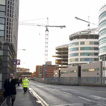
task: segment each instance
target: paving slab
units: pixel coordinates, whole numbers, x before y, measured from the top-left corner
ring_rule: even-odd
[[[35,98],[28,90],[25,94],[22,87],[21,85],[17,87],[17,92],[16,99],[14,105],[15,106],[43,106],[38,102],[37,98]],[[5,100],[1,106],[7,106]]]

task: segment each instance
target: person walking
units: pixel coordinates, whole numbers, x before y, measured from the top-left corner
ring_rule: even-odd
[[[25,77],[22,81],[22,85],[24,92],[25,93],[26,93],[29,86],[29,81],[27,77]]]
[[[15,101],[16,95],[16,87],[17,81],[12,73],[11,73],[8,79],[5,80],[4,85],[4,91],[5,89],[4,93],[4,97],[6,97],[6,100],[7,106],[13,106]]]

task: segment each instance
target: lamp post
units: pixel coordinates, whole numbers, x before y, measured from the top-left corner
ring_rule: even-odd
[[[26,51],[26,49],[18,49],[18,51]],[[19,57],[20,58],[20,56],[18,55],[17,57]],[[19,63],[18,65],[20,65]],[[19,54],[19,53],[18,54]]]

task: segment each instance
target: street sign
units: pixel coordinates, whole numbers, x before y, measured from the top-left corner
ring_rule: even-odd
[[[20,65],[20,59],[14,59],[13,63],[15,64],[13,65]]]

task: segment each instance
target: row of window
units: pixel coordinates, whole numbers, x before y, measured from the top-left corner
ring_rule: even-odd
[[[106,16],[106,11],[105,11],[99,15],[99,20],[100,20],[104,17]]]
[[[0,74],[2,71],[2,56],[0,56]]]
[[[81,48],[75,47],[77,48],[70,48],[70,53],[72,51],[85,50],[98,50],[98,47],[79,47]]]
[[[100,60],[97,58],[80,58],[80,61],[83,61],[81,62],[86,61],[91,62]],[[78,62],[79,58],[72,58],[74,59],[69,59],[70,62]]]
[[[99,44],[101,44],[106,43],[106,37],[103,38],[99,40]]]
[[[88,69],[82,69],[82,72],[90,72],[99,71],[99,68],[92,68]]]
[[[79,44],[80,43],[80,45],[96,45],[100,44],[97,42],[89,41],[85,41],[85,42],[76,42],[70,43],[69,47],[70,46],[71,47],[72,46],[79,45]]]
[[[3,6],[0,5],[0,36],[4,36],[5,24],[5,6],[1,5]],[[4,3],[4,1],[2,2],[0,2],[0,4]]]
[[[106,24],[106,20],[104,20],[100,23],[99,24],[99,28],[105,26]]]
[[[102,47],[99,49],[99,51],[100,53],[105,52],[106,52],[106,46]]]
[[[98,53],[94,53],[85,52],[81,53],[80,54],[78,53],[71,53],[70,56],[80,56],[78,55],[83,56],[98,56]]]
[[[106,28],[102,29],[99,33],[99,36],[101,36],[105,34],[106,34]]]
[[[80,71],[85,72],[90,72],[99,71],[99,68],[91,68],[89,69],[83,69]],[[64,71],[61,72],[59,73],[63,74],[76,73],[78,71],[76,70],[72,70],[68,71]]]
[[[69,71],[61,71],[60,74],[64,74],[75,73],[78,71],[76,70],[71,70]]]

